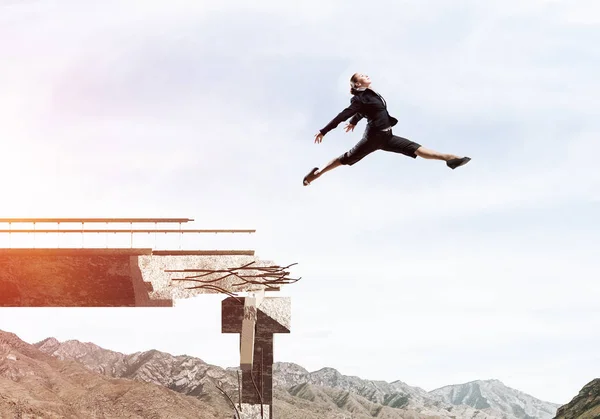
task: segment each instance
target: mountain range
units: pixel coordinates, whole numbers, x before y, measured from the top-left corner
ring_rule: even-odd
[[[236,403],[238,399],[238,369],[211,365],[198,358],[185,355],[175,356],[155,350],[126,354],[105,349],[93,344],[72,340],[61,342],[51,337],[31,345],[12,334],[0,331],[0,418],[20,411],[41,418],[96,417],[168,418],[232,418],[234,411],[223,391]],[[274,399],[274,417],[290,419],[419,419],[423,418],[516,419],[553,419],[560,405],[543,401],[506,386],[498,380],[480,380],[444,387],[428,392],[400,381],[389,382],[369,380],[343,375],[332,367],[310,372],[297,364],[280,362],[273,365]]]

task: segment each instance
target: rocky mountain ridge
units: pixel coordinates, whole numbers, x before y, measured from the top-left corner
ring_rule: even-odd
[[[503,412],[506,414],[525,419],[553,419],[560,405],[542,401],[524,393],[506,386],[500,380],[477,380],[468,383],[457,385],[447,386],[431,391],[430,394],[440,396],[444,401],[457,405],[466,404],[475,408],[485,411],[489,410]]]
[[[343,375],[333,368],[323,368],[312,373],[297,364],[281,362],[274,364],[273,373],[275,392],[275,412],[286,403],[294,410],[293,406],[307,401],[312,403],[314,408],[325,409],[330,415],[350,413],[355,417],[401,418],[406,417],[424,418],[531,419],[527,412],[539,411],[539,419],[551,419],[545,412],[559,407],[525,395],[520,406],[523,412],[509,404],[500,404],[480,398],[466,398],[460,402],[455,398],[448,398],[444,393],[448,388],[461,386],[448,386],[431,393],[400,381],[388,382],[362,379]],[[223,398],[215,387],[217,383],[237,401],[237,368],[226,368],[210,365],[198,358],[183,355],[175,356],[154,350],[127,355],[104,349],[94,344],[71,340],[61,343],[52,337],[36,344],[41,351],[58,358],[76,360],[91,370],[107,376],[150,382],[208,402]],[[502,385],[507,394],[524,394]],[[497,393],[490,393],[490,397],[499,397]],[[496,379],[488,381],[498,383]]]
[[[581,390],[578,395],[573,398],[569,403],[559,408],[557,414],[556,419],[596,419],[600,418],[600,378],[596,378],[584,386]]]
[[[184,419],[231,419],[233,410],[224,404],[218,405],[187,396],[160,386],[146,382],[112,378],[95,373],[76,361],[58,359],[19,339],[16,335],[0,331],[0,418],[55,419],[74,419],[87,417],[157,419],[177,417]]]

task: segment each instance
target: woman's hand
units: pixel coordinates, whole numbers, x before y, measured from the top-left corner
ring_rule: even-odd
[[[315,141],[313,142],[317,143],[321,143],[324,136],[323,135],[320,131],[315,135]]]
[[[349,123],[345,126],[345,130],[346,132],[353,131],[355,127],[356,126]]]

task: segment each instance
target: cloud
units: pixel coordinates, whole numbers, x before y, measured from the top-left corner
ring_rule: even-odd
[[[572,4],[565,17],[566,21],[570,24],[575,25],[586,25],[595,26],[600,24],[600,8],[597,2],[589,0],[583,0]]]

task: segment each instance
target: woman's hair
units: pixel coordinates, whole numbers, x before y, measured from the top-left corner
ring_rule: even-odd
[[[355,87],[356,87],[355,84],[358,74],[359,73],[354,73],[350,79],[350,86],[351,84],[350,92],[352,95],[356,95],[358,92]]]

